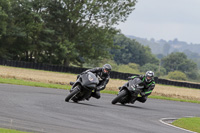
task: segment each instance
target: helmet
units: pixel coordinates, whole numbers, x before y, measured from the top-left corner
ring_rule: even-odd
[[[154,72],[152,71],[147,71],[145,75],[145,81],[147,82],[151,82],[153,80],[154,76]]]
[[[109,74],[112,68],[110,64],[105,64],[102,68],[103,75],[104,74]]]

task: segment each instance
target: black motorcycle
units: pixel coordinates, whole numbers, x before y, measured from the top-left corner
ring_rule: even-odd
[[[144,87],[142,84],[142,80],[139,79],[139,78],[135,78],[128,81],[128,82],[121,87],[119,87],[120,90],[117,96],[118,97],[116,97],[112,100],[112,104],[116,104],[118,102],[122,104],[131,103],[133,104],[136,100],[139,95],[142,91],[142,90]]]
[[[87,99],[87,100],[91,97],[91,93],[97,88],[97,85],[99,82],[98,78],[91,72],[86,72],[88,73],[81,74],[73,85],[70,91],[70,95],[69,93],[68,95],[65,99],[66,102],[69,102],[70,99],[75,102],[81,101]]]

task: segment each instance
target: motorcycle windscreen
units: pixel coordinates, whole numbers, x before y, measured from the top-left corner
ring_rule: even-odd
[[[137,78],[138,79],[129,80],[129,86],[128,87],[129,91],[133,91],[139,93],[140,92],[140,88],[143,88],[143,86],[137,86],[136,88],[136,85],[140,84],[142,81],[141,80]]]
[[[129,81],[129,84],[132,84],[137,85],[141,83],[143,81],[138,78],[136,78],[134,79]]]
[[[98,78],[95,76],[96,75],[90,72],[89,72],[85,74],[84,74],[82,78],[82,85],[88,88],[95,89],[97,85],[99,82]]]

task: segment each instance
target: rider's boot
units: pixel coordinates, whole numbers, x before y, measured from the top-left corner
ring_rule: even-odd
[[[137,99],[136,100],[140,102],[145,103],[147,99],[147,96],[143,96],[145,97],[137,97]]]
[[[137,98],[132,98],[130,101],[130,103],[134,104]]]
[[[89,97],[85,98],[88,102],[91,97],[91,94]]]
[[[97,99],[98,99],[102,96],[100,96],[100,92],[98,91],[94,92],[92,92],[91,96]]]
[[[76,99],[74,99],[73,102],[78,103],[78,100]]]
[[[72,85],[76,82],[70,82],[70,85]]]

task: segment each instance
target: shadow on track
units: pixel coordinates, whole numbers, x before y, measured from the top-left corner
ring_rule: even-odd
[[[74,102],[67,102],[69,103],[78,104],[88,106],[99,107],[103,107],[101,106],[95,105],[87,103]]]
[[[135,104],[129,105],[125,104],[127,105],[119,104],[114,104],[118,106],[131,108],[138,109],[151,110],[157,111],[156,110],[156,109],[149,108],[133,105]]]

